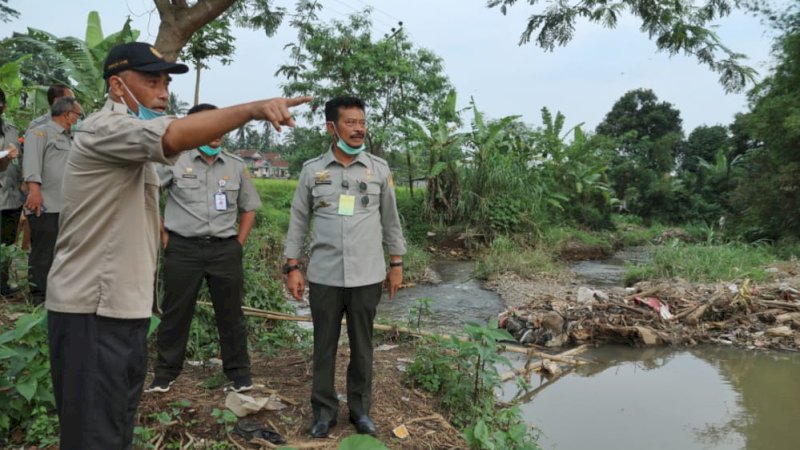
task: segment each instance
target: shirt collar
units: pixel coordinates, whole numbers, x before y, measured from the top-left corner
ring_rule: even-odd
[[[211,164],[213,164],[219,161],[219,162],[224,164],[227,157],[224,153],[224,151],[220,151],[215,157]],[[205,160],[203,159],[203,155],[199,149],[193,149],[194,155],[192,159],[194,162],[199,158],[205,164]]]

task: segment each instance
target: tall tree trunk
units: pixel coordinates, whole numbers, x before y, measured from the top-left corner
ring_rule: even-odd
[[[414,196],[413,189],[413,173],[411,153],[411,148],[409,147],[406,152],[407,166],[408,170],[408,174],[409,190],[411,198],[415,197]]]
[[[196,62],[196,80],[195,84],[194,103],[195,106],[199,104],[199,96],[200,82],[201,68],[201,64],[198,62]]]
[[[165,59],[172,62],[176,61],[180,51],[190,38],[193,33],[220,15],[232,5],[237,0],[198,0],[193,6],[189,6],[187,0],[153,0],[159,13],[161,20],[155,46],[164,55]]]

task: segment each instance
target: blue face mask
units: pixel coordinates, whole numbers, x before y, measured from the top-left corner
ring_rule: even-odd
[[[333,123],[334,130],[336,131],[336,135],[339,137],[337,144],[338,147],[345,153],[352,156],[357,155],[366,149],[365,145],[362,142],[362,145],[358,147],[353,147],[348,144],[343,140],[339,134],[337,129],[335,123]]]
[[[199,150],[205,154],[209,156],[215,156],[220,152],[222,148],[221,147],[215,148],[213,148],[207,145],[199,146]]]
[[[150,120],[156,118],[161,117],[165,115],[165,113],[150,109],[142,105],[138,100],[132,93],[128,88],[124,82],[120,78],[120,80],[128,93],[133,99],[137,103],[138,114],[135,114],[139,119],[144,120]],[[134,114],[132,110],[129,107],[129,113]]]
[[[77,130],[82,121],[80,118],[75,124],[71,125],[70,130],[73,135]]]

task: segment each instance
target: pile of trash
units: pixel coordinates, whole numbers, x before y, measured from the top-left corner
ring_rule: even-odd
[[[617,343],[640,345],[693,345],[705,343],[727,344],[748,348],[763,348],[795,351],[800,350],[800,291],[792,285],[800,286],[800,279],[792,279],[760,286],[748,280],[729,284],[697,285],[678,280],[660,284],[640,283],[633,288],[617,289],[608,292],[582,287],[564,298],[551,297],[531,300],[526,306],[512,308],[501,313],[499,319],[500,327],[509,331],[520,344],[560,347],[567,345]]]

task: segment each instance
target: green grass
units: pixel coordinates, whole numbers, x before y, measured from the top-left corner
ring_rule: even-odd
[[[522,277],[531,278],[535,276],[544,274],[553,275],[562,272],[564,268],[556,262],[549,251],[539,248],[527,248],[504,236],[500,236],[494,239],[484,255],[479,259],[475,273],[476,278],[487,279],[494,275],[506,272],[513,272]]]
[[[262,202],[262,206],[257,212],[257,226],[265,226],[270,229],[278,235],[285,237],[288,228],[289,220],[289,213],[297,181],[293,180],[261,179],[253,179],[254,184],[258,192]]]
[[[600,248],[610,253],[613,248],[613,243],[605,232],[592,232],[570,227],[553,227],[543,230],[542,242],[546,247],[558,250],[570,244],[575,242],[588,247],[595,247]]]
[[[737,279],[750,279],[754,281],[763,281],[771,276],[764,270],[767,265],[779,259],[771,247],[733,243],[722,245],[691,245],[679,243],[655,248],[654,258],[650,263],[635,267],[631,266],[626,270],[625,280],[626,286],[645,279],[666,279],[677,277],[693,282],[731,281]]]

